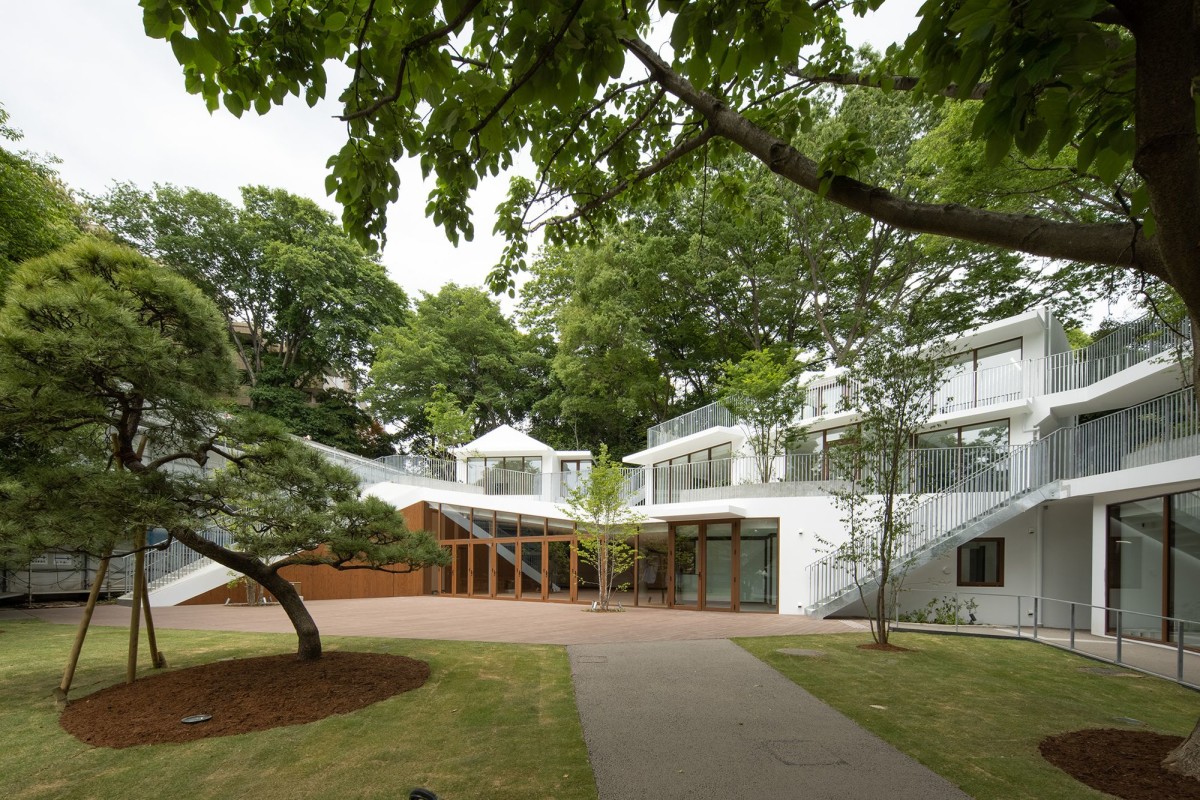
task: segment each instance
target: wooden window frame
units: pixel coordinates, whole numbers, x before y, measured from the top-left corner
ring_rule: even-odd
[[[956,574],[958,587],[1004,587],[1005,538],[1001,537],[979,537],[963,544],[956,549]],[[997,543],[996,555],[997,559],[997,580],[993,582],[984,581],[980,582],[964,581],[962,551],[964,547],[985,542],[993,542]]]

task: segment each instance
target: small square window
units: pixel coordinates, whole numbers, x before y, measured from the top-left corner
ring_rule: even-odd
[[[957,552],[958,570],[958,586],[993,586],[998,587],[1004,585],[1004,538],[980,538],[967,543],[959,547]]]

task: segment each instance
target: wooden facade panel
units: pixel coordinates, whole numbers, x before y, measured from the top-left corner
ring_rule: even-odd
[[[307,600],[315,600],[413,596],[430,593],[432,586],[432,570],[426,569],[404,574],[395,574],[373,570],[359,570],[341,571],[325,566],[293,566],[282,569],[280,573],[285,579],[299,584],[300,593]],[[246,599],[244,589],[239,586],[232,588],[221,586],[185,601],[182,605],[244,603]],[[427,505],[418,503],[400,510],[407,526],[415,530],[428,529]]]

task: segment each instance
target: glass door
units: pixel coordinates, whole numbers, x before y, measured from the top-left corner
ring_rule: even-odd
[[[571,539],[551,539],[546,542],[547,554],[546,599],[551,601],[568,602],[573,599],[573,583]]]
[[[546,569],[543,557],[545,551],[544,542],[524,540],[520,544],[520,572],[517,583],[520,599],[528,599],[541,600],[545,599],[546,575]]]
[[[452,594],[456,596],[464,596],[468,595],[469,580],[468,557],[468,544],[455,544],[453,549],[454,553],[453,569],[454,577]]]
[[[734,555],[734,527],[731,522],[709,523],[704,526],[703,549],[705,567],[703,571],[703,607],[707,610],[732,610],[736,591],[736,563]]]
[[[699,525],[678,525],[671,528],[672,548],[672,584],[671,588],[672,606],[676,608],[699,608],[701,586],[703,578]]]

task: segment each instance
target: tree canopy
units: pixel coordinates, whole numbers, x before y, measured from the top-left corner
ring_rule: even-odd
[[[117,239],[166,264],[200,287],[221,309],[252,388],[261,383],[300,389],[330,373],[347,379],[351,386],[359,384],[373,356],[370,335],[380,327],[402,323],[409,314],[407,295],[387,275],[377,258],[370,256],[342,230],[333,217],[310,200],[281,190],[257,186],[242,187],[240,208],[214,194],[168,185],[156,185],[149,193],[129,184],[118,184],[103,196],[89,199],[91,214]]]
[[[1182,296],[1195,328],[1200,320],[1200,250],[1193,245],[1192,227],[1200,214],[1200,146],[1192,87],[1200,67],[1200,12],[1188,0],[931,0],[922,6],[917,30],[879,65],[863,70],[847,45],[840,13],[868,13],[884,2],[809,2],[546,0],[516,3],[376,3],[366,0],[307,3],[195,3],[178,0],[142,0],[147,34],[169,41],[184,70],[185,86],[213,108],[264,113],[291,93],[313,103],[327,91],[327,61],[342,61],[354,74],[340,98],[349,139],[331,160],[328,187],[345,208],[345,222],[368,237],[382,237],[387,205],[399,192],[394,160],[411,155],[436,179],[427,212],[454,240],[473,234],[468,197],[481,177],[509,168],[518,152],[528,152],[536,166],[535,177],[515,179],[497,227],[510,241],[497,285],[524,262],[527,231],[548,225],[550,241],[569,240],[587,230],[564,222],[614,218],[614,197],[661,192],[665,183],[693,180],[704,157],[731,147],[743,150],[795,185],[890,225],[1061,260],[1110,266],[1168,283]],[[1111,214],[1063,219],[1030,202],[1019,209],[985,201],[970,205],[896,192],[901,176],[864,179],[859,170],[875,155],[854,129],[818,151],[796,144],[795,132],[808,124],[808,90],[829,83],[910,92],[934,102],[970,106],[972,139],[983,142],[985,158],[1073,153],[1073,170],[1096,177]]]
[[[149,527],[162,527],[186,546],[259,582],[279,600],[297,629],[301,658],[320,657],[318,630],[292,586],[278,572],[288,564],[327,564],[343,569],[396,567],[402,571],[440,562],[445,558],[430,535],[408,530],[394,508],[373,499],[360,500],[355,476],[284,432],[278,421],[248,412],[232,413],[222,405],[234,388],[235,369],[223,319],[214,304],[184,278],[125,247],[86,238],[72,246],[22,264],[11,279],[0,318],[0,552],[35,552],[51,547],[102,554],[133,541]],[[231,532],[234,542],[225,548],[204,535],[214,524]]]
[[[519,331],[484,290],[449,283],[433,295],[427,294],[417,302],[415,314],[405,324],[383,328],[373,339],[376,354],[364,396],[379,420],[399,426],[401,435],[415,451],[427,452],[435,446],[436,434],[429,411],[452,397],[461,410],[473,409],[471,437],[477,436],[501,424],[519,424],[529,413],[544,380],[545,362],[534,338]]]
[[[79,236],[81,214],[69,191],[60,180],[54,167],[55,159],[0,146],[0,290],[15,265],[30,258],[45,255]],[[22,138],[20,132],[9,125],[7,112],[0,105],[0,139],[15,143]]]

